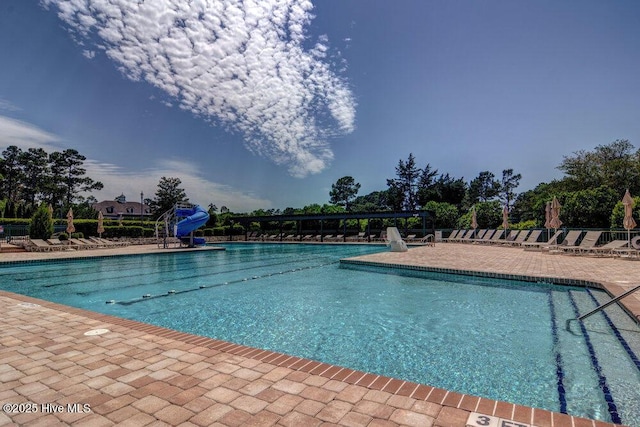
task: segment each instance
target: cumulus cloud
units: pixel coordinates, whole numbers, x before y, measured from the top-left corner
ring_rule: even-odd
[[[145,81],[163,90],[183,109],[243,134],[246,145],[252,152],[268,157],[278,164],[286,165],[292,175],[301,177],[324,170],[334,157],[328,141],[335,136],[353,131],[355,119],[355,101],[346,81],[332,70],[327,36],[322,36],[313,45],[304,30],[312,18],[313,4],[308,0],[192,0],[159,0],[140,2],[125,0],[41,0],[47,8],[55,7],[59,16],[76,37],[104,52],[129,79]]]

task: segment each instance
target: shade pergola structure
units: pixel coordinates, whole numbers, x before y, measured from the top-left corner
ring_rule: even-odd
[[[320,241],[324,241],[324,236],[337,234],[342,236],[343,241],[347,241],[347,220],[367,220],[367,229],[365,233],[369,242],[373,232],[380,232],[385,228],[381,226],[379,230],[371,230],[371,220],[378,219],[393,219],[393,225],[407,232],[408,228],[406,219],[413,218],[421,218],[421,230],[423,237],[429,233],[435,234],[435,213],[431,211],[421,210],[414,211],[392,212],[369,212],[347,213],[315,214],[299,214],[264,216],[232,216],[231,220],[243,226],[245,231],[245,240],[248,240],[250,224],[256,222],[261,224],[261,229],[263,223],[276,223],[279,231],[279,240],[283,240],[283,223],[288,222],[295,222],[296,235],[302,241],[304,231],[315,234],[320,236]],[[306,222],[314,221],[316,225],[305,229],[302,224]],[[404,219],[404,227],[398,227],[398,220]],[[337,223],[343,226],[330,226]]]

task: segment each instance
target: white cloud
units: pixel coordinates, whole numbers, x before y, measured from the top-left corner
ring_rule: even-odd
[[[83,163],[89,177],[104,184],[104,189],[91,194],[99,200],[112,200],[122,192],[130,200],[138,200],[141,190],[147,198],[154,198],[158,182],[162,176],[180,178],[184,189],[191,202],[206,206],[211,202],[219,207],[224,205],[235,212],[247,212],[260,208],[268,208],[272,205],[271,201],[257,197],[232,187],[210,181],[198,170],[195,164],[178,160],[166,160],[151,167],[136,171],[130,171],[113,164],[101,162],[89,158]],[[0,116],[0,152],[12,144],[24,150],[31,148],[42,148],[48,152],[64,150],[62,139],[31,124],[2,116]]]
[[[0,147],[6,148],[7,146],[14,145],[24,150],[31,148],[41,148],[48,150],[57,145],[55,144],[61,140],[58,137],[39,128],[31,124],[3,116],[0,116]]]
[[[6,100],[0,98],[0,111],[7,111],[12,112],[21,111],[21,109],[10,102]]]
[[[60,17],[75,34],[104,51],[131,80],[143,80],[163,90],[183,109],[243,133],[247,148],[287,167],[292,175],[301,177],[324,170],[334,157],[328,139],[353,131],[355,119],[355,101],[345,81],[333,72],[328,62],[324,62],[329,54],[327,37],[322,35],[311,50],[302,47],[306,40],[305,28],[312,19],[312,3],[308,0],[238,0],[206,1],[160,0],[141,2],[126,0],[42,0],[46,6],[56,6]]]
[[[175,160],[162,162],[152,167],[137,171],[127,171],[115,165],[87,160],[85,164],[87,175],[104,184],[105,188],[101,192],[92,194],[99,200],[111,200],[120,194],[124,194],[128,200],[137,201],[142,190],[145,199],[154,198],[158,183],[161,177],[178,177],[181,181],[181,186],[185,191],[191,202],[207,206],[212,203],[219,207],[226,206],[233,212],[249,212],[256,209],[271,207],[272,203],[268,200],[257,197],[226,185],[215,183],[208,180],[198,171],[195,165],[189,162]]]

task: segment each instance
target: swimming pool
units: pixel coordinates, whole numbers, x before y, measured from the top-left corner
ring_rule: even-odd
[[[587,320],[583,331],[576,323],[570,332],[564,329],[565,320],[594,307],[597,301],[607,301],[605,293],[581,288],[383,268],[360,267],[340,268],[338,259],[387,249],[381,246],[355,245],[229,244],[226,251],[97,258],[64,262],[44,262],[4,265],[0,270],[0,286],[5,290],[179,330],[440,387],[469,394],[598,419],[640,425],[640,371],[631,354],[640,354],[639,328],[616,305],[606,310],[608,319],[600,314]]]

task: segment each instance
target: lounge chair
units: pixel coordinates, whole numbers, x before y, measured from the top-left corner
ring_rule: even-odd
[[[118,247],[125,246],[129,245],[129,242],[125,241],[114,241],[103,238],[95,237],[91,237],[90,240],[95,241],[100,244],[101,244],[105,247]]]
[[[491,238],[486,240],[482,240],[482,243],[497,244],[505,243],[503,242],[506,240],[502,239],[503,234],[506,232],[502,229],[498,229],[492,236]]]
[[[47,242],[56,247],[58,247],[64,249],[79,249],[78,245],[74,243],[70,240],[63,241],[58,238],[48,238]]]
[[[51,237],[45,240],[52,245],[61,245],[65,244],[66,246],[67,242],[62,241],[58,238]]]
[[[474,236],[469,239],[472,242],[474,242],[482,239],[486,233],[488,231],[485,229],[479,229],[481,230],[476,230],[476,232],[471,235]]]
[[[352,235],[347,237],[346,240],[349,241],[360,241],[365,240],[365,232],[360,232],[356,235]]]
[[[103,239],[96,237],[88,237],[87,240],[94,243],[97,247],[102,248],[106,248],[118,246],[116,244],[105,239]]]
[[[42,239],[29,239],[29,241],[25,248],[30,251],[39,252],[58,250],[62,248],[60,247],[56,248],[55,246]]]
[[[469,240],[473,234],[473,230],[461,230],[455,238],[453,239],[450,238],[449,241],[454,242],[461,242],[466,239],[467,240]]]
[[[531,243],[536,243],[538,239],[542,232],[542,230],[532,230],[524,240],[520,242],[514,242],[514,244],[516,244],[520,246]]]
[[[79,241],[83,243],[93,247],[94,248],[98,248],[99,246],[98,244],[86,238],[78,238]]]
[[[566,253],[571,253],[575,254],[580,253],[584,251],[588,251],[595,247],[602,233],[601,231],[588,231],[582,240],[579,245],[564,246],[560,246],[559,249]]]
[[[616,257],[631,259],[635,259],[640,258],[640,249],[635,248],[632,243],[632,247],[626,247],[614,249],[612,251],[613,256]]]
[[[373,236],[372,236],[371,240],[376,242],[385,241],[386,241],[386,231],[381,231],[377,238]]]
[[[459,233],[464,232],[464,230],[460,230],[456,229],[457,230],[453,230],[450,235],[446,238],[443,238],[442,241],[446,242],[450,242],[456,239]]]
[[[628,240],[613,240],[604,245],[591,248],[583,252],[590,255],[601,256],[615,256],[617,250],[623,250],[624,247],[628,245]]]
[[[558,239],[563,232],[562,230],[557,230],[554,234],[548,241],[544,242],[523,242],[522,247],[526,250],[541,250],[544,248],[548,248],[556,244]]]
[[[520,230],[513,230],[509,232],[509,233],[505,238],[503,244],[509,245],[510,244],[514,241],[516,240],[520,233]]]
[[[517,236],[514,236],[514,239],[510,240],[506,243],[512,246],[518,246],[522,244],[525,240],[528,234],[529,234],[529,230],[520,230]]]
[[[572,230],[567,233],[565,237],[560,244],[556,245],[550,245],[548,248],[550,252],[562,252],[564,248],[574,248],[577,246],[576,243],[582,234],[582,230]]]
[[[72,244],[77,248],[80,249],[93,249],[97,248],[97,245],[90,242],[86,242],[80,239],[70,238],[69,241]]]
[[[471,229],[470,229],[462,236],[457,239],[457,242],[462,243],[469,243],[475,240],[475,230]]]
[[[485,243],[491,239],[497,230],[493,229],[487,229],[482,235],[482,237],[473,240],[474,243]]]

